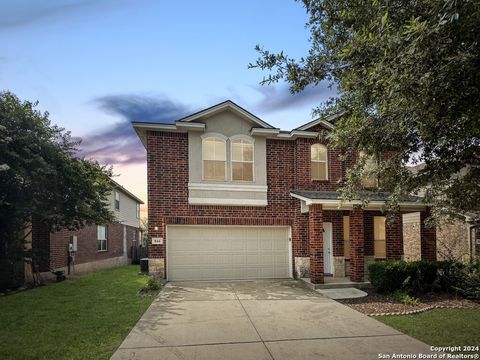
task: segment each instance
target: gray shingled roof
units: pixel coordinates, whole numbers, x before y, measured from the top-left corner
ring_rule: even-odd
[[[297,190],[292,190],[291,193],[310,199],[336,200],[340,200],[340,193],[335,191],[319,191]],[[388,199],[389,193],[387,192],[364,192],[365,198],[371,201],[385,201]],[[416,202],[421,203],[423,199],[422,197],[414,196],[410,196],[407,198],[401,200],[408,202]]]

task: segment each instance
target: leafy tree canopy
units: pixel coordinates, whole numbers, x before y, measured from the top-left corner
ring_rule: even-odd
[[[77,229],[87,224],[98,223],[108,223],[114,220],[113,215],[106,205],[106,198],[111,189],[110,175],[111,169],[101,166],[96,162],[75,157],[77,142],[73,141],[69,133],[58,127],[50,124],[48,114],[35,110],[36,103],[21,101],[11,92],[0,92],[0,253],[9,257],[19,256],[22,250],[21,235],[33,217],[48,226],[52,230],[57,230],[62,228]]]
[[[478,220],[480,213],[480,2],[475,0],[404,0],[380,1],[304,0],[303,4],[309,16],[307,25],[311,34],[309,51],[304,58],[292,59],[283,52],[273,53],[257,45],[260,55],[256,62],[249,66],[269,71],[261,83],[266,84],[283,80],[289,82],[291,92],[299,92],[322,81],[327,81],[338,88],[338,96],[314,110],[321,116],[342,114],[336,121],[332,141],[333,145],[346,149],[354,147],[371,155],[390,153],[391,157],[379,156],[379,166],[372,170],[378,177],[380,186],[391,192],[391,208],[403,196],[425,191],[425,201],[435,204],[438,212],[468,213]],[[347,181],[342,191],[345,199],[361,195],[360,177],[364,168],[359,160],[347,175]],[[424,164],[417,173],[412,173],[405,165]]]

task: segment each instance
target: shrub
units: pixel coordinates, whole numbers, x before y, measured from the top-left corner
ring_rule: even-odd
[[[142,289],[143,292],[152,292],[160,290],[161,286],[161,285],[158,279],[154,276],[150,276],[148,279],[147,283]]]
[[[439,280],[442,286],[446,291],[459,293],[463,297],[478,301],[480,301],[480,261],[477,261],[467,265],[455,262],[444,262],[439,272]]]
[[[404,292],[399,290],[397,290],[393,295],[395,299],[396,300],[405,305],[408,305],[415,306],[419,304],[419,299],[415,298]]]
[[[384,261],[380,261],[370,264],[368,268],[369,274],[369,280],[378,292],[383,292],[392,293],[399,290],[409,293],[422,293],[432,291],[439,288],[437,275],[439,266],[437,262],[425,261],[410,262],[395,260],[388,260]]]

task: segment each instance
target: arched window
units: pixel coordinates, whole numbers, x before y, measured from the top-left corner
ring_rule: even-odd
[[[231,139],[231,155],[232,177],[232,181],[253,181],[254,155],[254,148],[253,141],[242,138],[238,139]]]
[[[207,137],[202,140],[203,177],[204,180],[209,180],[226,181],[226,143],[225,139],[218,137]]]
[[[312,180],[328,180],[328,160],[327,149],[325,145],[319,144],[313,144],[311,147],[311,176]]]

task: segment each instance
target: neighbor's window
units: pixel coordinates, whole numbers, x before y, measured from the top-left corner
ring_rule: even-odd
[[[311,147],[311,176],[312,180],[328,180],[328,168],[327,149],[325,145],[319,144],[313,144]]]
[[[140,219],[140,204],[137,203],[136,206],[136,218],[139,219]]]
[[[107,249],[107,227],[104,225],[97,225],[97,233],[98,247],[98,251],[106,251]]]
[[[243,139],[231,141],[231,156],[232,176],[232,180],[247,181],[253,181],[254,150],[253,142]]]
[[[115,191],[114,195],[115,199],[115,210],[120,210],[120,193],[116,191]]]
[[[203,140],[202,143],[203,171],[203,180],[218,180],[222,181],[226,180],[226,141],[220,138],[211,137]]]
[[[374,216],[374,254],[375,258],[379,258],[383,259],[386,258],[386,233],[385,228],[386,216]]]
[[[364,176],[362,178],[361,183],[364,188],[373,188],[377,186],[377,179],[375,175],[375,171],[378,165],[375,156],[371,155],[370,156],[365,153],[362,150],[359,154],[360,159],[361,158],[365,158],[364,170],[365,172]]]
[[[343,216],[343,230],[344,250],[344,255],[345,259],[350,259],[350,220],[349,216]]]

